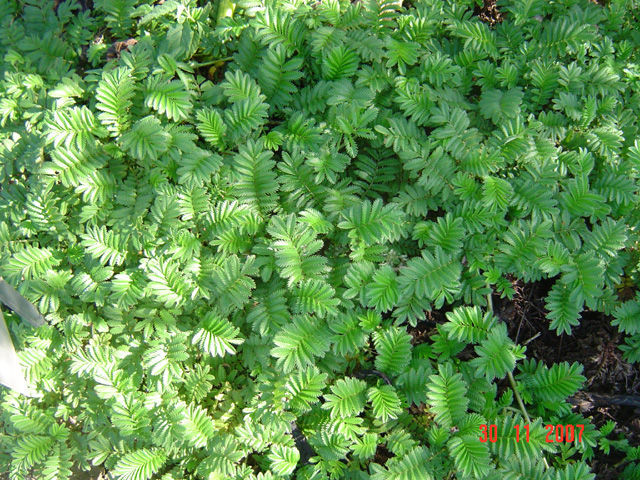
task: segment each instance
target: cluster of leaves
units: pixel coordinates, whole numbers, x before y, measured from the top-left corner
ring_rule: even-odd
[[[207,4],[193,0],[95,0],[90,10],[76,2],[0,1],[0,273],[44,313],[49,324],[34,330],[7,315],[29,383],[40,392],[34,399],[2,391],[0,461],[14,478],[66,479],[100,464],[116,479],[437,479],[593,479],[589,464],[601,434],[566,401],[584,382],[580,364],[545,364],[528,359],[487,305],[487,295],[513,296],[512,278],[527,282],[548,279],[552,285],[546,300],[550,330],[570,334],[584,308],[605,313],[625,336],[624,355],[630,361],[640,361],[640,295],[637,291],[640,157],[640,39],[636,0],[611,0],[605,8],[586,0],[557,2],[506,0],[499,3],[506,20],[492,29],[473,16],[473,0],[267,1]],[[531,417],[529,442],[515,440],[514,426],[526,424],[510,389],[499,394],[498,382],[512,374]],[[545,443],[545,423],[587,425],[581,443]],[[425,343],[415,345],[407,330],[444,305],[449,313]],[[481,424],[498,425],[497,443],[479,442]],[[629,455],[625,479],[638,477],[638,454]],[[114,56],[110,44],[135,38]]]

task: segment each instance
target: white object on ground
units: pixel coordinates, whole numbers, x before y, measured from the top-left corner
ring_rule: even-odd
[[[18,392],[27,396],[33,395],[28,386],[23,373],[7,327],[1,311],[0,312],[0,384],[4,385]]]

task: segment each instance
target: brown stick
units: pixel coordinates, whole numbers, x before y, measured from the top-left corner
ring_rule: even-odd
[[[615,395],[601,394],[589,392],[581,392],[568,399],[568,402],[574,405],[580,406],[581,409],[587,410],[596,407],[615,405],[628,406],[640,408],[640,396],[632,395]]]

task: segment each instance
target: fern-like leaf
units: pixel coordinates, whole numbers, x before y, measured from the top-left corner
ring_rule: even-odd
[[[132,157],[142,161],[149,159],[156,160],[159,155],[167,150],[169,145],[170,137],[169,133],[165,131],[158,119],[153,116],[148,116],[139,120],[133,125],[132,129],[122,136],[123,147],[127,150]]]
[[[234,166],[237,177],[236,189],[238,198],[256,207],[260,213],[267,213],[276,206],[276,193],[278,189],[278,184],[276,180],[275,163],[272,159],[274,153],[264,150],[263,143],[250,141],[246,146],[241,146],[238,153],[234,159]]]
[[[324,281],[313,279],[309,279],[302,282],[293,292],[295,309],[299,313],[314,313],[321,318],[327,315],[334,316],[338,314],[337,307],[340,303],[339,299],[334,298],[335,292],[333,288]]]
[[[493,326],[488,333],[487,338],[474,348],[479,357],[472,360],[471,364],[476,370],[476,376],[484,375],[490,381],[496,378],[503,378],[506,374],[514,369],[517,359],[524,358],[523,349],[515,346],[512,341],[508,336],[506,324],[501,322]]]
[[[397,277],[391,266],[384,266],[373,275],[371,283],[368,284],[365,291],[368,306],[376,308],[377,311],[386,312],[396,306],[399,298],[399,293],[397,283]]]
[[[391,458],[383,467],[372,463],[373,473],[370,478],[373,480],[435,480],[430,467],[432,453],[428,448],[423,446],[417,446],[403,455],[403,456]]]
[[[178,80],[169,81],[159,76],[149,78],[146,87],[145,104],[159,113],[166,115],[169,120],[180,120],[187,119],[190,113],[192,106],[190,93],[184,89],[184,85]]]
[[[354,241],[361,241],[368,245],[370,245],[387,240],[392,241],[399,239],[402,234],[402,223],[404,219],[402,213],[392,204],[384,205],[379,199],[373,202],[366,201],[358,206],[354,206],[346,212],[344,221],[340,222],[337,227],[349,230],[349,237]]]
[[[29,279],[40,276],[60,262],[54,256],[53,252],[47,248],[40,248],[29,246],[27,248],[20,250],[13,255],[3,269],[8,278],[13,279],[21,279],[21,277]]]
[[[173,262],[156,259],[151,259],[147,265],[147,275],[150,281],[147,286],[148,290],[162,302],[171,307],[182,306],[188,297],[187,292],[190,291],[188,283],[179,273],[177,265]]]
[[[449,334],[449,336],[459,341],[470,343],[477,343],[486,339],[491,327],[495,324],[496,320],[489,312],[483,315],[479,307],[464,307],[455,308],[452,312],[446,312],[446,317],[448,322],[442,326]]]
[[[112,472],[118,480],[149,480],[164,464],[166,460],[166,453],[160,449],[151,449],[143,448],[126,454],[119,459]]]
[[[103,125],[110,131],[113,136],[117,136],[127,130],[130,119],[129,111],[132,105],[132,100],[136,90],[134,80],[131,75],[131,70],[125,67],[119,67],[114,70],[104,72],[101,80],[96,91],[96,109],[103,113],[98,114],[98,118]]]
[[[311,367],[307,369],[290,376],[284,388],[292,395],[289,401],[293,409],[301,413],[310,410],[312,405],[317,402],[325,387],[328,376],[326,373],[320,373],[316,367]]]
[[[456,425],[464,418],[469,400],[466,395],[467,391],[467,387],[460,373],[454,373],[452,365],[449,363],[437,366],[439,373],[429,377],[430,381],[428,385],[429,391],[427,396],[431,411],[435,414],[435,419],[437,423],[446,428]]]
[[[271,453],[267,456],[271,462],[270,469],[278,475],[285,476],[290,475],[294,470],[300,458],[299,452],[294,448],[283,445],[277,444],[272,446]]]
[[[411,358],[411,336],[402,329],[392,327],[383,331],[374,333],[374,343],[376,348],[377,354],[375,361],[375,365],[377,369],[387,374],[396,376],[403,372],[409,363]]]
[[[390,385],[383,385],[379,387],[372,387],[367,391],[367,396],[373,407],[373,413],[375,417],[383,422],[387,422],[388,420],[397,418],[400,413],[402,413],[401,402],[394,387]]]
[[[277,363],[281,369],[286,373],[291,372],[296,366],[302,369],[313,364],[315,357],[323,357],[329,349],[330,344],[326,327],[322,322],[315,321],[311,321],[309,317],[295,317],[291,324],[284,327],[281,331],[277,333],[273,341],[276,346],[271,350],[271,354],[277,359]]]
[[[225,134],[227,128],[222,117],[218,111],[214,109],[204,109],[196,111],[196,117],[197,121],[196,126],[201,135],[206,141],[220,150],[224,150],[225,146]]]
[[[234,355],[236,352],[234,345],[242,344],[244,340],[238,336],[239,330],[235,327],[227,320],[212,312],[208,312],[203,319],[192,340],[192,344],[198,344],[203,351],[213,356],[223,357],[227,354]]]
[[[54,150],[51,154],[51,161],[44,164],[42,168],[42,173],[57,175],[64,186],[78,186],[91,180],[96,171],[106,164],[107,158],[104,154],[95,149],[87,147],[79,150],[74,147],[68,148],[61,148]]]
[[[273,7],[270,5],[256,15],[255,24],[257,31],[257,36],[263,45],[283,45],[288,53],[301,50],[305,33],[305,28],[301,21],[293,17],[290,13]]]
[[[445,291],[458,288],[461,269],[460,263],[454,257],[446,256],[440,247],[435,249],[435,256],[423,249],[421,257],[412,258],[401,271],[398,281],[401,289],[405,295],[414,295],[418,298],[423,298],[434,299],[440,295]]]
[[[83,150],[93,145],[96,136],[104,136],[105,131],[97,122],[92,112],[85,106],[81,107],[76,107],[66,110],[59,110],[53,113],[53,117],[48,126],[47,141],[53,143],[55,147],[64,146],[68,148],[74,148],[78,150]]]
[[[365,396],[367,388],[366,382],[350,377],[339,379],[331,388],[331,393],[324,395],[325,402],[322,406],[322,408],[330,411],[332,418],[342,418],[342,419],[359,415],[364,409],[366,397]]]
[[[200,448],[205,446],[210,438],[214,436],[215,430],[214,423],[203,408],[197,405],[191,404],[185,410],[180,424],[184,429],[184,435],[189,444],[196,448]]]
[[[273,217],[267,228],[268,233],[275,239],[273,246],[275,250],[276,264],[280,269],[279,275],[288,280],[289,286],[306,279],[325,272],[327,259],[315,254],[322,248],[323,242],[317,239],[313,230],[305,225],[297,223],[294,216],[290,215],[286,217]]]
[[[582,374],[583,366],[576,362],[570,365],[566,362],[555,364],[550,368],[546,367],[542,362],[537,363],[534,359],[524,361],[520,368],[521,373],[517,377],[522,383],[524,387],[524,392],[529,399],[535,399],[546,402],[560,402],[576,392],[586,379]]]
[[[578,292],[567,287],[566,285],[556,282],[551,289],[546,299],[546,307],[549,312],[546,317],[551,320],[550,327],[559,335],[563,333],[571,334],[572,327],[579,325],[580,313],[584,305],[584,301],[580,299]]]
[[[323,64],[324,77],[328,80],[336,80],[352,76],[358,68],[359,60],[355,51],[343,46],[340,46],[333,48],[325,58]]]
[[[103,226],[99,227],[89,227],[86,234],[82,235],[82,244],[86,249],[88,253],[98,259],[103,264],[116,265],[120,265],[124,263],[126,255],[126,248],[127,244],[126,239],[123,239],[112,230],[108,230]]]
[[[12,451],[14,465],[19,468],[26,470],[34,466],[38,463],[43,461],[47,456],[54,443],[54,438],[44,435],[35,435],[31,434],[17,440]]]
[[[614,318],[611,323],[613,325],[618,327],[619,331],[632,335],[640,333],[640,293],[637,293],[635,299],[627,301],[618,306],[613,313]]]
[[[474,434],[468,435],[456,435],[448,442],[447,446],[457,468],[463,475],[478,478],[483,478],[489,470],[489,458],[487,445],[478,441],[478,437]]]

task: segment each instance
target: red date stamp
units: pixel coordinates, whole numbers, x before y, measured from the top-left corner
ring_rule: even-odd
[[[570,425],[564,425],[560,424],[554,425],[550,424],[545,426],[547,433],[545,439],[547,443],[575,442],[576,438],[578,442],[581,442],[584,431],[584,424]],[[481,424],[480,429],[481,435],[478,440],[483,443],[487,442],[496,443],[498,439],[498,429],[496,424],[489,424],[491,425]],[[522,439],[529,443],[530,433],[530,428],[528,424],[522,427],[519,425],[514,425],[515,435],[515,440],[519,443]]]
[[[570,425],[563,425],[559,424],[557,425],[546,425],[545,428],[547,430],[546,441],[548,443],[559,442],[557,443],[566,442],[573,442],[577,438],[578,442],[582,442],[582,437],[584,430],[584,424]]]

